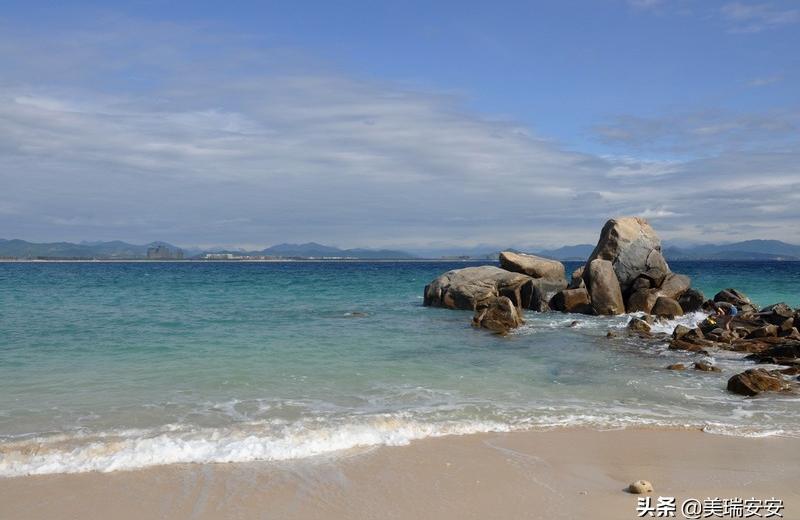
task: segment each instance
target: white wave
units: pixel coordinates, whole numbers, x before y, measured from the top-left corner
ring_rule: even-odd
[[[383,445],[398,446],[420,438],[477,433],[510,431],[510,425],[487,421],[457,422],[429,424],[386,417],[365,423],[317,429],[297,428],[293,431],[285,431],[280,435],[264,435],[252,430],[208,429],[182,434],[170,433],[142,436],[140,432],[134,432],[100,435],[95,438],[65,441],[63,436],[55,442],[49,439],[33,439],[23,444],[17,443],[0,448],[0,476],[8,477],[57,473],[75,473],[93,471],[105,472],[134,469],[157,465],[184,463],[210,463],[264,461],[276,461],[309,457],[353,448]]]

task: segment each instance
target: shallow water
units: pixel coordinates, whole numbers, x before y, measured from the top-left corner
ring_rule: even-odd
[[[132,468],[171,462],[274,460],[307,456],[360,445],[397,444],[432,435],[579,425],[602,428],[642,425],[694,426],[737,435],[799,434],[800,402],[796,397],[743,398],[725,393],[726,379],[744,368],[738,353],[716,357],[722,374],[665,371],[665,364],[690,359],[689,354],[668,351],[665,344],[646,346],[624,335],[609,341],[608,329],[623,329],[628,319],[528,313],[525,327],[505,338],[472,329],[468,312],[421,307],[423,286],[439,274],[464,263],[0,263],[0,475]],[[800,307],[800,263],[736,263],[674,262],[673,270],[687,274],[709,296],[723,287],[738,287],[762,305],[782,301]],[[680,318],[687,324],[702,318],[701,314]]]

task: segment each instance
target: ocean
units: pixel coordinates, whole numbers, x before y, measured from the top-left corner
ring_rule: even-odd
[[[444,271],[473,264],[460,262],[96,263],[0,263],[0,476],[128,469],[171,463],[285,460],[336,453],[353,447],[404,444],[424,437],[482,432],[577,427],[608,429],[636,426],[702,428],[711,433],[754,436],[800,434],[800,396],[776,396],[748,399],[725,392],[726,379],[745,368],[739,353],[712,354],[722,373],[676,372],[663,369],[671,363],[695,359],[689,353],[668,351],[666,343],[647,345],[623,332],[629,316],[606,317],[526,312],[526,325],[504,338],[470,327],[471,312],[422,307],[422,287]],[[672,270],[687,274],[708,297],[726,286],[740,289],[761,306],[780,301],[800,307],[800,262],[672,262]],[[694,313],[657,328],[669,333],[676,323],[694,324],[704,316]],[[609,330],[621,332],[617,338],[605,338]]]

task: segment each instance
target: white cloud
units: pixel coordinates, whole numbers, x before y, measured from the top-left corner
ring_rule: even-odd
[[[730,24],[730,32],[745,33],[757,33],[766,30],[794,24],[800,22],[800,9],[788,9],[775,7],[770,3],[740,2],[732,2],[724,5],[721,9],[722,15]]]
[[[263,245],[283,241],[315,240],[343,246],[379,246],[429,244],[434,242],[556,245],[594,240],[605,218],[641,212],[659,219],[665,237],[693,238],[707,232],[704,222],[720,219],[742,234],[741,223],[754,226],[743,231],[799,240],[796,204],[786,203],[799,182],[797,148],[750,154],[728,145],[698,161],[647,160],[648,152],[604,157],[567,150],[514,122],[481,116],[464,109],[461,98],[447,93],[415,90],[348,76],[299,57],[291,60],[238,43],[214,45],[209,53],[186,55],[183,48],[214,37],[189,30],[145,26],[133,31],[112,31],[77,38],[55,35],[49,39],[0,36],[0,66],[17,81],[0,85],[0,211],[0,237],[16,236],[35,240],[88,239],[167,240],[186,244]],[[736,119],[730,129],[726,117],[698,118],[678,127],[681,137],[730,144],[756,134],[761,145],[796,123],[785,116]],[[627,120],[606,125],[607,139],[641,144],[668,135],[676,121]],[[757,220],[753,207],[783,207]]]

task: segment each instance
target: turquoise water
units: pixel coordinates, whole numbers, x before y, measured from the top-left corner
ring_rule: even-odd
[[[603,429],[639,425],[698,426],[713,432],[747,435],[800,433],[799,404],[797,397],[741,398],[724,392],[726,379],[745,367],[737,354],[718,355],[714,360],[724,371],[720,374],[679,373],[662,370],[669,363],[690,359],[687,354],[666,351],[666,343],[648,347],[624,335],[610,341],[606,331],[623,329],[628,319],[528,313],[525,327],[504,339],[469,327],[469,312],[422,307],[422,287],[438,274],[467,264],[425,263],[5,263],[0,265],[0,475],[119,469],[174,462],[278,460],[309,456],[362,445],[398,444],[433,435],[580,425]],[[686,263],[673,263],[674,270],[688,274],[708,296],[729,285],[741,289],[761,305],[782,301],[800,307],[800,263]],[[694,314],[680,319],[689,325],[703,317]]]

